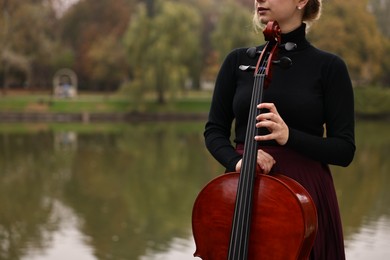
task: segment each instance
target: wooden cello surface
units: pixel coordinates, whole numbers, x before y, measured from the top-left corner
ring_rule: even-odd
[[[314,205],[307,191],[297,182],[283,175],[271,175],[257,174],[254,187],[253,208],[251,219],[251,231],[250,235],[248,260],[286,260],[307,259],[313,244],[317,227],[317,217]],[[192,218],[194,238],[197,248],[194,255],[204,260],[227,260],[229,243],[239,177],[239,173],[228,173],[214,179],[204,187],[195,201]]]

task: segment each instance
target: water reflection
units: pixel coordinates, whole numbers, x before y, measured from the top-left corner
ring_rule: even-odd
[[[353,163],[347,168],[343,168],[333,167],[333,172],[339,199],[344,226],[347,252],[348,259],[390,259],[390,248],[384,244],[389,244],[390,240],[390,191],[387,186],[390,182],[390,164],[388,158],[390,151],[390,125],[388,122],[376,123],[365,122],[357,124],[356,140],[358,149]]]
[[[162,124],[154,127],[147,124],[121,127],[116,129],[94,131],[93,129],[79,131],[76,138],[69,138],[76,131],[66,134],[49,128],[37,131],[16,132],[10,131],[2,132],[0,139],[0,162],[3,170],[0,174],[0,215],[1,259],[14,259],[29,258],[41,252],[41,260],[51,248],[68,217],[58,210],[58,203],[72,212],[77,221],[71,225],[83,234],[82,243],[92,249],[93,255],[96,259],[136,259],[150,252],[164,251],[175,238],[185,239],[191,235],[189,224],[191,220],[191,206],[201,185],[211,178],[207,164],[208,156],[200,144],[201,136],[200,125],[184,124],[179,126]]]
[[[377,220],[369,222],[361,227],[357,233],[350,237],[346,244],[347,245],[348,259],[389,259],[390,253],[389,245],[390,237],[390,218],[384,217]]]
[[[194,247],[191,235],[191,211],[195,197],[205,183],[223,170],[212,158],[204,148],[201,123],[187,123],[167,124],[161,123],[152,127],[148,124],[125,125],[57,126],[16,126],[0,129],[0,259],[134,259],[146,260],[159,259],[179,260],[192,259]],[[389,163],[386,158],[390,150],[389,125],[385,123],[366,123],[358,125],[357,137],[358,149],[354,163],[348,168],[333,167],[334,176],[343,218],[346,240],[347,254],[350,259],[384,259],[390,257],[390,253],[387,245],[390,241],[390,192],[387,186],[389,182]]]
[[[61,221],[57,230],[50,235],[50,239],[47,239],[46,249],[37,248],[33,245],[28,245],[28,252],[25,257],[21,258],[24,260],[35,260],[48,259],[63,260],[76,259],[91,260],[96,259],[93,255],[92,249],[89,245],[89,238],[87,237],[79,231],[78,226],[80,221],[73,212],[71,208],[65,206],[60,201],[56,201],[51,214],[61,216]]]

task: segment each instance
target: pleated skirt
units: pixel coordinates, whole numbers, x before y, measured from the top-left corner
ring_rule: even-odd
[[[270,174],[279,173],[289,177],[300,183],[308,192],[311,196],[316,206],[318,218],[318,229],[313,247],[310,256],[310,260],[344,260],[345,256],[343,234],[339,208],[332,176],[328,166],[317,161],[312,160],[289,148],[273,146],[261,147],[261,149],[272,155],[276,162],[272,169]],[[237,151],[243,153],[243,147],[239,144]]]

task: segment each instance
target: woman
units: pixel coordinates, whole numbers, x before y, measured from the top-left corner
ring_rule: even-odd
[[[332,260],[345,259],[342,228],[337,200],[332,177],[328,164],[347,166],[351,163],[355,152],[354,133],[354,107],[352,86],[345,63],[337,56],[320,50],[311,45],[306,38],[306,25],[320,17],[321,0],[256,0],[254,21],[265,25],[269,21],[277,21],[282,31],[282,43],[291,42],[297,44],[293,51],[280,50],[278,55],[289,57],[294,64],[287,70],[273,65],[271,83],[264,93],[264,103],[257,106],[267,111],[257,116],[257,126],[263,133],[255,137],[259,144],[257,163],[264,173],[280,172],[297,181],[309,192],[317,208],[318,220],[318,231],[310,257],[317,260],[327,259]],[[239,70],[239,65],[256,65],[257,58],[250,58],[246,53],[247,48],[240,48],[232,51],[225,59],[217,78],[208,120],[204,133],[206,145],[211,154],[225,167],[227,172],[240,171],[243,147],[244,143],[253,83],[253,73]],[[230,141],[231,126],[233,122],[235,148]]]

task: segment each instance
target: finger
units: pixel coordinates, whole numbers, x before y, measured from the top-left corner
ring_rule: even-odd
[[[269,161],[273,163],[275,162],[274,158],[268,153],[264,152],[263,150],[259,149],[258,152],[258,159],[261,159],[259,160],[263,159],[265,161]]]
[[[266,174],[270,172],[274,164],[274,161],[272,160],[260,160],[260,162],[258,162],[259,167],[260,167],[263,172],[264,173]]]
[[[237,163],[235,168],[236,172],[240,172],[241,170],[242,163],[242,159],[240,159]]]
[[[256,127],[258,128],[262,128],[264,127],[269,129],[270,130],[277,129],[277,125],[278,126],[276,122],[271,120],[263,120],[261,121],[256,123]]]
[[[263,135],[258,135],[253,138],[257,141],[265,141],[274,140],[277,135],[273,133],[269,133],[271,134]]]
[[[262,103],[257,106],[258,109],[267,109],[273,112],[277,112],[277,111],[276,107],[274,103]]]
[[[269,120],[274,121],[277,119],[278,115],[274,113],[270,112],[268,113],[262,113],[258,115],[257,114],[256,120],[259,121]]]
[[[278,136],[274,133],[269,133],[271,134],[263,135],[256,135],[254,139],[257,141],[263,141],[276,140],[274,139]]]
[[[262,169],[262,170],[270,172],[268,171],[271,169],[275,162],[274,158],[269,154],[261,150],[258,150],[258,152],[257,161],[260,166]]]

